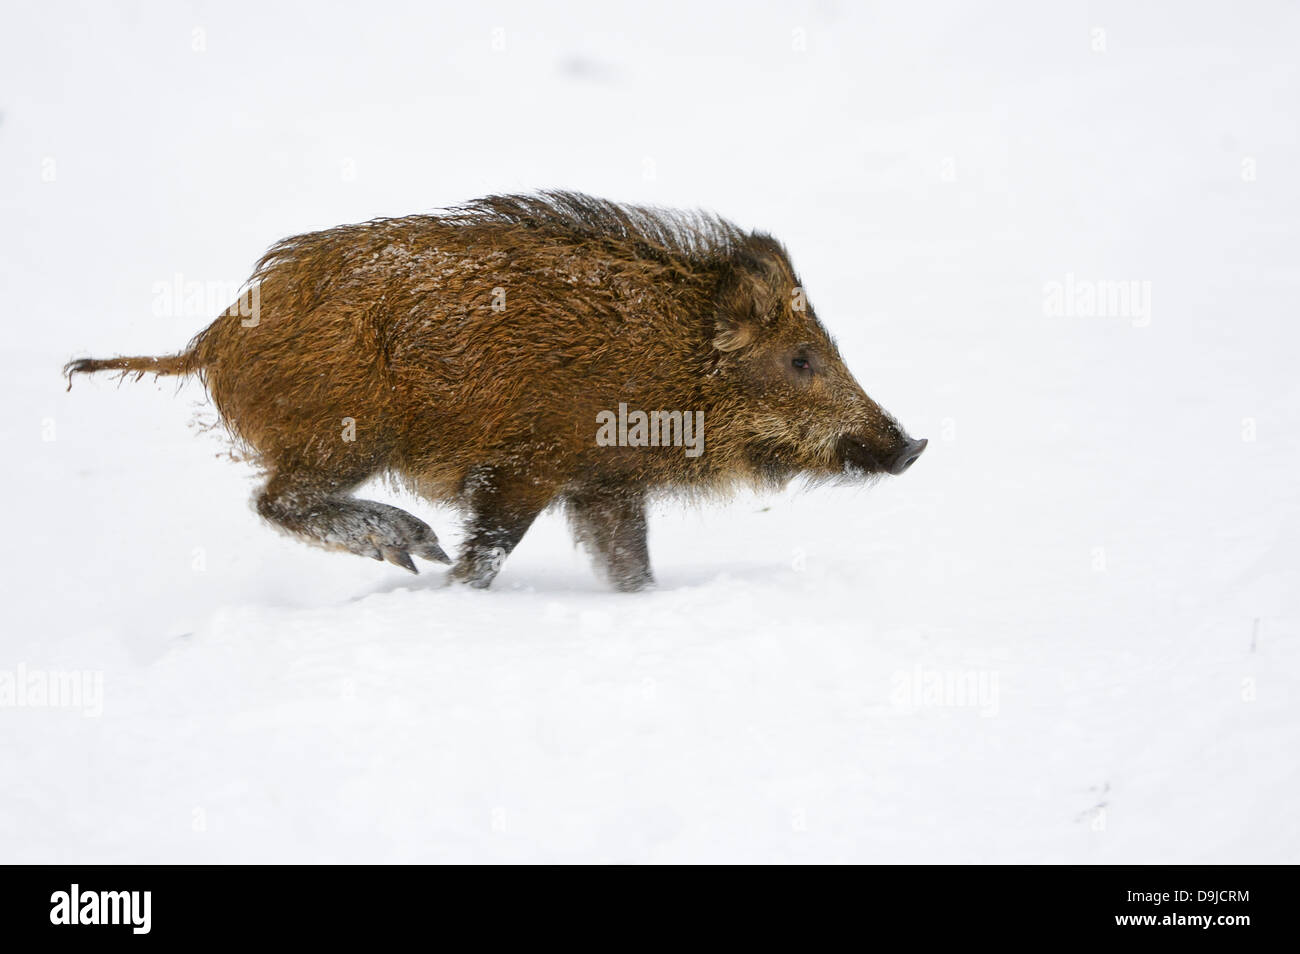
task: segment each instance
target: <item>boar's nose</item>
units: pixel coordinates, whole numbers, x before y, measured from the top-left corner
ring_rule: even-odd
[[[893,475],[899,475],[906,471],[921,455],[928,444],[928,439],[908,440],[899,452],[888,466],[889,473]]]

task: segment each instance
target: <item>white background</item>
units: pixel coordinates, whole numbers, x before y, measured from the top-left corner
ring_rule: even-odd
[[[0,672],[92,670],[103,678],[102,715],[71,708],[0,707],[0,861],[771,861],[1294,862],[1300,859],[1300,628],[1296,606],[1298,417],[1300,14],[1293,3],[640,3],[5,4],[0,42],[0,423],[5,501]],[[160,302],[160,284],[238,285],[266,245],[287,234],[380,216],[428,211],[484,194],[546,187],[718,212],[784,239],[814,303],[865,388],[931,446],[911,472],[868,489],[808,489],[711,508],[662,507],[650,527],[658,590],[629,597],[604,590],[554,514],[540,520],[487,593],[444,589],[439,568],[414,578],[389,565],[310,549],[263,527],[249,506],[257,474],[233,462],[196,385],[82,379],[66,394],[58,367],[73,356],[175,352],[213,316]],[[1066,280],[1150,282],[1150,318],[1047,315],[1045,288]],[[932,678],[982,680],[984,700],[912,693]],[[452,513],[374,490],[431,521],[450,549],[458,542]]]

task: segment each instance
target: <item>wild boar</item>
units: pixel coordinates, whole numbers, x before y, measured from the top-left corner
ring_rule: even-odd
[[[412,556],[451,563],[428,524],[398,508],[352,496],[364,481],[383,474],[426,500],[455,503],[467,516],[464,544],[449,577],[486,588],[537,515],[559,504],[599,570],[617,589],[633,591],[653,583],[647,547],[646,502],[661,496],[723,494],[742,485],[779,487],[794,477],[856,480],[905,471],[928,444],[911,438],[856,382],[806,297],[784,247],[767,233],[746,231],[713,215],[636,207],[568,192],[486,197],[442,213],[382,219],[285,238],[262,256],[239,299],[176,356],[74,360],[65,374],[104,371],[198,376],[233,438],[267,473],[255,507],[265,519],[307,543],[389,561],[417,573]]]

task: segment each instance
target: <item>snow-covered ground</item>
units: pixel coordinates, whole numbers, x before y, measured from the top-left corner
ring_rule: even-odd
[[[1300,376],[1296,372],[1300,291],[1300,13],[1294,4],[964,3],[596,3],[293,5],[250,3],[10,4],[0,34],[0,421],[6,513],[0,707],[0,861],[609,861],[1300,862],[1300,606]],[[167,287],[196,282],[220,299],[271,241],[294,232],[536,187],[569,187],[618,199],[709,208],[781,236],[859,381],[931,447],[911,472],[868,489],[817,489],[655,514],[650,533],[658,590],[626,597],[601,587],[553,514],[537,523],[488,593],[444,588],[439,568],[414,578],[389,565],[311,550],[262,527],[249,505],[255,474],[230,460],[197,387],[83,379],[67,394],[57,369],[72,356],[173,352],[212,317],[204,301],[168,300]],[[1138,282],[1118,315],[1080,314],[1100,282]],[[34,706],[40,686],[87,672],[81,706]],[[451,514],[404,500],[455,545]]]

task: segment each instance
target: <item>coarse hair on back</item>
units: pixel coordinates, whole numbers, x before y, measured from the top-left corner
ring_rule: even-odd
[[[380,218],[287,237],[272,245],[256,263],[247,285],[257,284],[288,265],[290,272],[306,261],[313,276],[346,274],[356,263],[362,250],[367,254],[394,241],[440,242],[434,235],[445,229],[463,230],[462,242],[486,250],[554,243],[556,252],[566,245],[591,249],[605,246],[614,257],[638,259],[668,266],[673,272],[753,267],[775,257],[788,262],[784,248],[766,232],[749,232],[721,216],[704,211],[661,208],[618,202],[564,190],[543,190],[534,193],[491,195],[429,213]],[[317,280],[300,290],[312,299],[318,297],[323,289]]]
[[[713,213],[635,205],[563,190],[545,190],[530,194],[491,195],[448,209],[438,217],[450,225],[507,225],[558,233],[589,241],[608,239],[630,243],[648,257],[681,256],[694,260],[729,259],[746,250],[753,236],[733,223]]]

